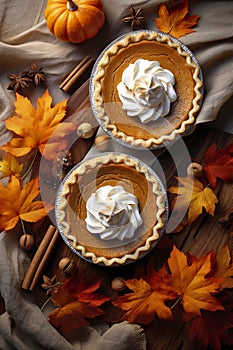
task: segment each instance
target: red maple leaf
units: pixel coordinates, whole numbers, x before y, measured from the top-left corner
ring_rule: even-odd
[[[189,324],[188,329],[188,333],[189,337],[193,340],[198,339],[202,345],[202,349],[207,349],[209,345],[211,348],[216,350],[220,350],[222,344],[233,345],[233,313],[226,311],[217,311],[215,312],[208,312],[199,317],[194,318]]]
[[[50,323],[62,333],[67,333],[74,329],[85,327],[89,325],[88,319],[94,318],[105,313],[99,307],[106,301],[110,299],[102,294],[96,292],[100,286],[101,280],[91,282],[90,280],[84,280],[84,270],[79,277],[68,279],[62,284],[51,292],[51,300],[57,308],[50,313],[48,318]]]
[[[204,171],[212,187],[215,188],[217,183],[217,177],[224,181],[233,181],[233,143],[231,143],[218,150],[217,151],[216,144],[212,144],[205,153],[204,158]]]

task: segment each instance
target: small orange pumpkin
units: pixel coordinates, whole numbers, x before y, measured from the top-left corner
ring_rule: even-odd
[[[48,28],[55,36],[64,41],[75,43],[80,43],[87,39],[90,39],[97,35],[100,29],[103,25],[105,21],[104,9],[101,0],[48,0],[44,13]]]

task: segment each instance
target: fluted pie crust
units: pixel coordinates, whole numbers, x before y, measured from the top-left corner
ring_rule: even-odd
[[[115,138],[132,146],[140,146],[148,149],[160,146],[187,132],[187,128],[193,125],[200,107],[202,96],[201,90],[203,85],[200,75],[200,67],[193,59],[192,55],[186,50],[184,50],[180,42],[176,40],[172,40],[169,36],[160,34],[152,31],[140,31],[126,35],[123,39],[116,41],[105,50],[102,57],[100,57],[93,76],[93,109],[98,120],[105,129]],[[174,74],[176,82],[175,87],[177,95],[177,101],[172,103],[170,112],[166,117],[162,117],[155,121],[147,124],[142,124],[138,118],[129,117],[122,109],[122,104],[119,98],[117,90],[117,86],[121,79],[122,74],[124,70],[130,63],[134,63],[139,58],[158,61],[163,68],[168,69]]]
[[[153,175],[147,166],[135,158],[121,153],[104,153],[101,155],[83,162],[73,169],[64,180],[58,193],[58,197],[56,203],[56,217],[57,225],[66,243],[83,257],[96,264],[100,264],[108,266],[119,265],[135,261],[152,249],[161,237],[164,228],[166,217],[166,196],[161,184],[157,177]],[[86,202],[90,195],[98,188],[105,185],[122,185],[126,191],[134,194],[138,200],[140,213],[144,222],[136,231],[134,240],[128,238],[122,242],[116,239],[108,241],[102,240],[97,236],[87,231],[85,222],[86,214]]]

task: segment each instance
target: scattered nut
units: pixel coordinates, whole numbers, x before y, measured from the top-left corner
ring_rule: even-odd
[[[110,139],[109,136],[105,135],[99,135],[101,136],[97,136],[95,139],[94,145],[101,151],[103,151],[107,149],[108,148]]]
[[[190,176],[201,177],[203,174],[203,166],[200,164],[196,162],[193,162],[188,166],[187,171],[188,176]]]
[[[31,250],[34,244],[34,237],[32,235],[28,234],[23,234],[20,238],[19,243],[21,248],[27,251]]]
[[[79,125],[77,129],[77,133],[79,137],[86,139],[92,137],[94,133],[94,130],[91,124],[89,123],[83,123]]]
[[[126,284],[125,286],[124,278],[122,277],[117,277],[113,279],[111,284],[111,288],[116,291],[124,291],[122,290],[126,289]]]
[[[68,274],[68,275],[72,274],[75,270],[76,269],[76,265],[73,260],[67,257],[63,258],[62,258],[59,263],[59,268],[64,274]]]

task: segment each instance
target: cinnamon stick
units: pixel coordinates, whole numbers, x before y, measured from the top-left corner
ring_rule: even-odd
[[[44,269],[53,250],[57,241],[59,234],[57,229],[52,225],[50,225],[43,238],[32,260],[26,273],[23,281],[21,286],[22,288],[23,289],[32,291],[36,285]]]
[[[60,85],[59,87],[64,91],[67,92],[71,90],[75,84],[86,71],[93,65],[94,61],[94,60],[90,55],[86,55],[73,70],[65,79]]]

